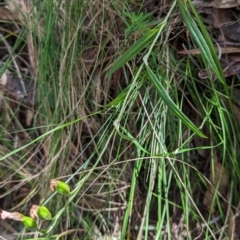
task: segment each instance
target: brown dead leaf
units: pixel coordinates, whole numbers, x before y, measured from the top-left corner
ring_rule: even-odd
[[[240,48],[238,47],[225,47],[221,48],[215,47],[217,53],[221,52],[221,54],[235,53],[239,53],[240,52]],[[201,54],[201,52],[199,48],[195,48],[197,49],[182,50],[177,52],[177,54],[182,55],[189,55],[187,54],[193,55],[197,55]]]
[[[214,163],[212,164],[211,165],[210,177],[209,178],[211,184],[209,184],[209,187],[205,194],[204,198],[203,203],[211,213],[214,213],[215,205],[213,201],[213,199],[215,194],[219,194],[223,197],[226,193],[228,182],[227,172],[226,170],[219,161],[219,159],[216,152],[214,152],[214,156],[213,157]]]
[[[201,7],[205,7],[222,8],[231,8],[236,7],[240,5],[240,2],[237,0],[213,0],[212,2],[208,2],[201,0],[194,0],[193,3],[197,8]]]
[[[240,24],[238,23],[234,23],[234,24],[222,26],[222,29],[224,36],[231,40],[233,40],[239,42],[240,40],[240,34],[239,36],[240,30]]]
[[[231,21],[232,20],[231,11],[228,10],[230,9],[223,9],[217,8],[213,8],[212,14],[213,16],[213,25],[217,28],[219,28],[223,26],[223,24],[227,24],[226,23]]]
[[[210,3],[211,7],[218,8],[231,8],[236,7],[240,5],[240,2],[237,0],[215,0]]]

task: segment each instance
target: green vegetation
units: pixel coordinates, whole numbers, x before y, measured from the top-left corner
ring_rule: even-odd
[[[49,229],[45,231],[28,230],[17,222],[6,221],[8,227],[1,231],[8,236],[13,236],[18,239],[180,239],[227,239],[232,234],[239,206],[239,186],[240,168],[238,146],[240,142],[239,123],[236,118],[239,111],[233,101],[234,81],[229,84],[226,79],[207,25],[202,20],[191,1],[172,0],[167,6],[164,1],[156,8],[147,1],[82,1],[33,1],[31,5],[31,17],[24,19],[21,35],[17,34],[16,48],[19,53],[20,46],[31,36],[34,43],[34,52],[36,59],[37,95],[33,124],[29,127],[22,124],[20,107],[11,108],[11,97],[1,100],[1,144],[0,149],[1,209],[28,215],[32,204],[46,206],[54,217],[47,215],[51,221],[37,221],[37,229]],[[49,192],[49,183],[52,178],[67,183],[72,190],[59,188],[64,195],[60,196]],[[178,54],[183,44],[189,49],[200,49],[201,54],[194,56]],[[12,67],[12,55],[2,67],[1,74]],[[204,68],[208,74],[205,80],[199,79],[197,73]]]

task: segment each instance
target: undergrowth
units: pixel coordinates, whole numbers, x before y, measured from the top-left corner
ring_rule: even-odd
[[[57,217],[53,222],[39,222],[38,228],[51,228],[47,233],[26,230],[22,225],[8,221],[4,233],[19,239],[193,239],[199,236],[202,239],[222,239],[230,235],[225,227],[229,222],[229,214],[238,208],[239,200],[239,166],[237,146],[239,145],[239,126],[235,118],[231,97],[231,89],[226,81],[208,30],[190,1],[172,1],[167,4],[163,1],[153,3],[145,1],[49,1],[32,1],[32,17],[24,37],[33,36],[37,61],[37,97],[33,123],[29,128],[11,129],[7,123],[1,127],[1,209],[21,212],[27,215],[31,204],[44,205]],[[198,70],[189,56],[180,57],[176,52],[182,48],[182,43],[188,44],[192,48],[199,48],[201,53],[196,60],[203,69],[209,69],[209,79],[201,83],[195,74]],[[73,191],[72,196],[59,198],[49,192],[49,179],[57,179],[68,183]],[[17,135],[20,140],[17,147],[13,144]],[[8,122],[14,122],[16,117],[13,113]],[[12,136],[10,141],[6,141],[6,136]],[[221,172],[215,180],[216,171]]]

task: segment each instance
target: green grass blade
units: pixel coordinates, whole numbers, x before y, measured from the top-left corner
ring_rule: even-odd
[[[216,50],[210,37],[201,19],[196,10],[192,4],[190,0],[188,2],[193,12],[199,26],[199,28],[193,18],[191,16],[187,7],[183,4],[181,0],[178,0],[178,2],[181,14],[186,25],[188,30],[189,30],[191,36],[200,49],[202,54],[203,60],[205,61],[205,65],[210,67],[219,80],[223,83],[225,82],[224,77],[220,63],[217,55]]]
[[[69,126],[77,123],[78,122],[83,120],[83,118],[78,118],[78,119],[65,123],[62,124],[44,133],[30,142],[10,152],[6,154],[2,157],[0,157],[0,161],[2,161],[13,155],[30,146],[34,143],[39,141],[45,137],[51,134],[52,133],[54,133]],[[89,115],[87,116],[92,116],[98,113],[100,113],[100,111]]]
[[[147,71],[159,94],[166,105],[175,113],[178,118],[182,120],[184,124],[188,127],[195,133],[199,136],[205,138],[207,137],[191,122],[191,121],[177,106],[169,96],[168,94],[158,79],[152,71],[148,66],[148,65],[145,58],[144,61],[147,69]]]
[[[134,44],[120,57],[118,58],[108,73],[107,76],[109,76],[124,65],[126,63],[130,60],[142,50],[149,44],[151,43],[158,33],[160,28],[164,28],[167,22],[165,21],[162,22],[162,23],[158,25],[159,26],[149,31],[145,34]]]
[[[120,136],[124,139],[129,141],[133,142],[138,149],[148,154],[150,154],[146,149],[142,147],[140,143],[123,127],[119,124],[118,120],[115,120],[114,124],[113,124],[119,135]],[[120,128],[125,134],[127,135],[124,135],[124,134],[120,132]]]
[[[129,86],[126,87],[122,92],[117,95],[117,97],[107,104],[104,106],[107,108],[109,108],[117,105],[123,102],[128,93],[128,92],[131,88],[130,84]]]

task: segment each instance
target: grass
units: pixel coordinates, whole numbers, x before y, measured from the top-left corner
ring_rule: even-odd
[[[156,12],[147,1],[110,1],[103,2],[69,1],[36,1],[32,3],[32,19],[21,27],[27,29],[24,37],[33,36],[37,65],[36,72],[38,85],[33,124],[29,127],[24,126],[23,121],[19,117],[22,110],[11,106],[12,102],[11,98],[4,97],[1,110],[7,118],[1,118],[1,144],[0,169],[2,209],[21,212],[27,215],[31,204],[45,204],[55,217],[52,222],[39,222],[39,227],[48,231],[44,234],[26,230],[20,223],[7,221],[3,232],[14,239],[193,239],[199,236],[203,239],[223,239],[229,237],[234,230],[234,220],[237,216],[239,201],[239,168],[237,147],[239,143],[239,124],[236,118],[236,112],[231,93],[236,86],[230,84],[225,78],[209,32],[191,2],[173,1],[170,7],[163,2]],[[179,57],[176,52],[182,48],[181,42],[189,44],[189,48],[199,48],[201,53],[196,60],[200,66],[209,70],[209,79],[204,82],[197,77],[197,68],[189,56]],[[49,181],[54,178],[65,181],[70,185],[73,194],[68,197],[49,193]],[[25,43],[17,42],[16,51]],[[189,32],[190,43],[186,41],[186,36]],[[1,71],[5,73],[5,65]],[[11,68],[11,56],[9,62]]]

